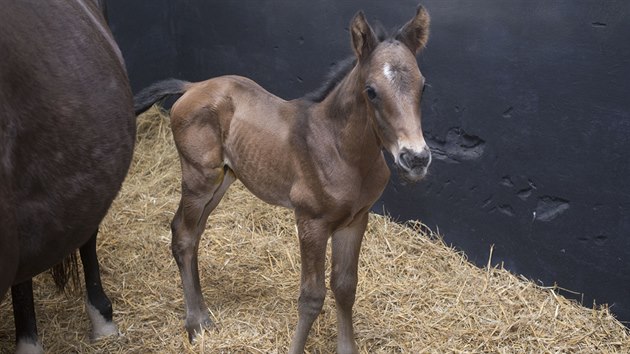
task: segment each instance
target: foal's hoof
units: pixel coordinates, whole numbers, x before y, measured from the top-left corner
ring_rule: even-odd
[[[188,334],[188,338],[191,343],[195,343],[198,337],[203,335],[204,331],[214,329],[216,331],[217,327],[211,319],[206,319],[199,324],[191,326],[187,325],[186,328]]]
[[[359,352],[357,347],[355,343],[351,341],[351,343],[338,344],[337,349],[337,353],[340,354],[358,354]]]

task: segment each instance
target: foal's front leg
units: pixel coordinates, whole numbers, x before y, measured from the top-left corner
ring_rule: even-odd
[[[325,283],[325,257],[327,241],[329,236],[329,231],[326,224],[319,220],[315,220],[301,217],[296,213],[301,260],[301,280],[300,293],[298,301],[298,324],[291,343],[289,353],[294,354],[303,353],[307,337],[313,323],[322,310],[326,292]]]
[[[368,211],[354,218],[356,219],[347,227],[334,232],[332,238],[332,257],[331,288],[334,293],[336,304],[338,336],[337,345],[337,353],[357,353],[358,351],[355,342],[354,335],[352,314],[358,279],[357,273],[360,250],[363,237],[368,221]]]
[[[215,169],[209,173],[202,173],[193,167],[186,165],[183,161],[182,192],[180,204],[171,225],[172,231],[172,252],[179,269],[183,287],[186,309],[185,326],[191,342],[195,339],[197,333],[203,330],[203,328],[213,326],[201,290],[198,268],[198,249],[200,238],[204,230],[208,216],[218,204],[231,183],[236,179],[230,170],[225,171],[222,167]]]

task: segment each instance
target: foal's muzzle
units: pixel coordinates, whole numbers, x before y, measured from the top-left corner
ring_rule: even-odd
[[[431,161],[431,151],[426,147],[420,151],[415,151],[405,148],[402,149],[397,159],[397,165],[402,176],[404,178],[411,182],[416,182],[422,179],[426,174]]]

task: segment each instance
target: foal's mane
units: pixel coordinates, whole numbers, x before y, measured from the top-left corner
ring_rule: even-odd
[[[303,98],[308,101],[319,103],[323,101],[337,86],[348,74],[353,69],[357,62],[356,57],[352,55],[334,64],[328,73],[322,85],[317,89],[306,94]],[[394,40],[398,30],[388,33],[381,24],[381,23],[376,22],[373,30],[379,42],[379,43],[388,40]]]
[[[321,103],[348,74],[356,64],[356,59],[354,55],[342,60],[333,65],[331,69],[326,76],[324,83],[317,89],[305,95],[303,99],[316,103]]]

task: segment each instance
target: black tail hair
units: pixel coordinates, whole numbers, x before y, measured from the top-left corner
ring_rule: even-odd
[[[134,109],[136,116],[146,111],[157,102],[170,95],[181,94],[187,90],[189,82],[176,79],[168,79],[163,81],[157,82],[143,89],[134,96]]]
[[[75,249],[71,254],[66,257],[63,261],[57,264],[50,269],[50,273],[59,292],[64,291],[70,279],[71,281],[73,291],[77,292],[80,284],[78,263],[77,256],[77,252]]]

